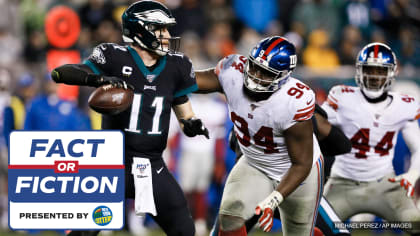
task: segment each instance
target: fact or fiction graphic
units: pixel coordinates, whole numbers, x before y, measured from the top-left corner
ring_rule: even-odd
[[[8,173],[9,227],[14,230],[27,229],[121,229],[124,224],[124,140],[122,132],[116,131],[84,131],[80,132],[66,131],[13,131],[10,136],[10,147]]]

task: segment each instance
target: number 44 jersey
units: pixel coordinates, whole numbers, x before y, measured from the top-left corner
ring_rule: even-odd
[[[283,132],[298,122],[309,120],[313,116],[315,104],[315,99],[313,91],[306,85],[298,80],[291,77],[275,92],[268,99],[257,102],[251,99],[244,93],[243,86],[244,75],[243,71],[246,63],[246,57],[239,55],[230,55],[219,62],[215,70],[219,80],[227,99],[230,117],[235,127],[235,132],[239,142],[241,150],[250,165],[258,169],[273,179],[280,180],[291,166],[291,161],[286,146]],[[320,156],[319,144],[313,135],[313,163],[314,165]]]
[[[329,93],[327,101],[321,106],[328,114],[328,119],[331,123],[340,127],[352,143],[352,149],[350,153],[337,156],[334,164],[331,173],[338,176],[359,181],[371,181],[380,179],[385,175],[393,172],[393,168],[392,161],[398,132],[410,121],[418,119],[419,115],[419,106],[416,100],[411,97],[393,92],[388,92],[388,98],[380,104],[371,104],[367,102],[360,90],[360,88],[340,85],[332,88]]]

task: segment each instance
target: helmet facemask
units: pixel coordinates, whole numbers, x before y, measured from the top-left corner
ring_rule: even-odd
[[[394,66],[390,64],[376,65],[360,64],[356,64],[356,81],[361,88],[364,94],[369,98],[374,99],[379,97],[387,91],[388,91],[394,79],[395,74],[395,70]]]
[[[151,43],[151,48],[150,48],[143,44],[143,43],[140,39],[141,35],[137,35],[140,37],[135,36],[135,41],[142,47],[148,50],[152,51],[161,56],[163,56],[167,54],[168,53],[177,53],[180,47],[180,37],[171,37],[169,33],[168,36],[170,37],[165,37],[165,33],[164,32],[172,25],[154,24],[149,24],[145,26],[146,30],[150,32],[155,40],[154,39]]]
[[[274,92],[279,89],[282,84],[286,81],[285,79],[290,75],[291,71],[283,70],[285,71],[279,71],[269,67],[263,64],[268,62],[262,60],[262,63],[257,62],[254,57],[250,56],[249,55],[244,72],[245,77],[244,84],[246,88],[254,92],[261,93],[270,93]]]

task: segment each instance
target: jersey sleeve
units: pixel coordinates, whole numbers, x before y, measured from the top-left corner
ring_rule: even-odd
[[[308,87],[307,87],[302,91],[304,91],[303,96],[299,97],[292,96],[289,104],[289,114],[288,119],[285,119],[283,125],[282,123],[282,127],[284,130],[289,128],[298,122],[307,121],[305,120],[310,120],[314,114],[315,108],[315,103],[316,101],[314,92]]]
[[[324,102],[321,107],[327,113],[329,122],[333,123],[331,124],[337,124],[338,114],[337,112],[339,108],[339,101],[341,86],[334,86],[334,87],[330,89],[327,99]]]
[[[89,67],[96,74],[106,74],[107,70],[110,66],[107,64],[112,64],[111,49],[112,51],[111,45],[106,43],[104,43],[95,47],[90,55],[83,63]]]
[[[400,114],[399,115],[399,116],[404,117],[405,120],[410,121],[416,120],[420,118],[420,105],[417,99],[408,95],[397,93],[390,92],[393,96],[397,103],[397,109],[396,113]]]
[[[418,109],[417,107],[415,115],[414,119],[417,120],[420,118],[420,104],[417,104]]]
[[[220,84],[225,92],[230,89],[230,86],[232,86],[232,80],[235,80],[239,78],[243,78],[243,73],[245,69],[247,58],[244,56],[237,54],[232,54],[230,55],[225,57],[219,61],[215,69],[215,73],[217,76]],[[242,84],[242,79],[241,82]]]
[[[418,100],[412,97],[406,96],[402,96],[402,98],[401,98],[408,107],[407,110],[409,112],[408,116],[408,120],[418,120],[420,117],[420,104]]]
[[[183,96],[198,90],[198,86],[196,82],[196,78],[191,60],[186,56],[182,56],[178,63],[179,74],[179,78],[178,78],[176,90],[174,96],[175,98]]]
[[[223,58],[218,62],[216,67],[215,70],[215,74],[219,77],[219,81],[221,79],[220,77],[221,73],[228,69],[232,64],[234,62],[235,58],[236,55],[230,55]]]

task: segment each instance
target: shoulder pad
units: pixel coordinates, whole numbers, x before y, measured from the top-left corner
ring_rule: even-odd
[[[408,119],[413,120],[419,119],[420,117],[420,105],[418,101],[413,97],[408,95],[396,93],[391,92],[390,94],[392,94],[399,104],[398,106],[402,108],[402,110],[407,112]]]
[[[237,54],[232,54],[230,55],[225,57],[219,61],[216,67],[215,71],[217,75],[223,70],[226,70],[232,67],[236,69],[240,72],[243,73],[243,71],[245,68],[245,64],[247,60],[248,59],[244,56]]]
[[[301,87],[300,91],[304,91],[299,99],[297,95],[293,100],[294,106],[293,110],[294,114],[293,120],[298,121],[302,121],[310,119],[312,117],[315,110],[315,95],[314,93],[308,86],[301,82],[296,83]]]

